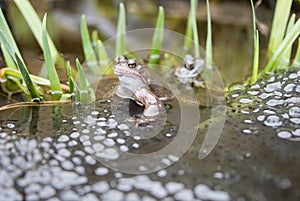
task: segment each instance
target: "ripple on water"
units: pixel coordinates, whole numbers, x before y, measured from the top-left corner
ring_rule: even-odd
[[[271,116],[268,116],[264,122],[265,125],[268,126],[273,127],[277,127],[282,125],[282,122],[279,116],[273,115],[269,115]]]

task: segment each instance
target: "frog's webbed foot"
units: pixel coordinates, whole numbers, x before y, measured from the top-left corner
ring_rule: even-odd
[[[150,123],[155,121],[155,118],[143,117],[132,117],[126,120],[129,122],[130,122],[134,123],[136,127],[142,126],[146,126],[146,125],[150,124]]]
[[[204,81],[193,80],[192,82],[192,86],[199,88],[205,88],[205,84]]]

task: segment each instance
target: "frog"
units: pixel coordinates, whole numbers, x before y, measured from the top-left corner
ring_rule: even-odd
[[[198,76],[200,75],[204,68],[204,60],[200,58],[194,58],[192,55],[188,54],[184,56],[183,62],[183,66],[176,68],[175,73],[174,73],[180,83],[185,84],[189,84],[194,87],[199,88],[205,88],[204,83],[205,82],[197,80]]]
[[[130,99],[134,101],[138,104],[144,106],[144,110],[140,119],[135,119],[137,125],[146,124],[154,120],[156,116],[158,116],[162,112],[166,110],[163,103],[157,95],[152,91],[150,87],[151,83],[151,74],[147,67],[137,62],[136,59],[129,59],[125,56],[121,56],[117,58],[113,67],[114,74],[118,77],[119,83],[115,90],[116,95],[121,98]]]

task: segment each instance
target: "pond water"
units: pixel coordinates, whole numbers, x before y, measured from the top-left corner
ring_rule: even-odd
[[[83,105],[76,103],[65,103],[58,105],[24,105],[8,108],[0,112],[0,200],[141,200],[145,201],[154,200],[211,200],[216,201],[239,200],[300,200],[300,190],[299,156],[300,124],[300,70],[294,69],[287,72],[269,75],[267,79],[258,81],[256,85],[234,90],[227,95],[226,118],[222,134],[210,153],[204,157],[199,156],[199,152],[205,140],[212,121],[219,122],[213,116],[211,107],[199,107],[192,103],[181,105],[179,100],[167,102],[167,112],[156,121],[147,126],[137,127],[132,123],[125,121],[131,116],[142,112],[143,108],[132,101],[121,99],[115,96],[99,100],[89,105]],[[216,16],[214,41],[215,51],[215,61],[227,85],[243,80],[242,75],[249,75],[251,60],[251,27],[242,21],[230,24],[219,21]],[[70,58],[81,54],[78,35],[80,12],[77,10],[83,9],[90,16],[101,18],[103,23],[115,19],[110,12],[105,13],[102,9],[114,7],[110,4],[99,8],[106,16],[96,15],[93,10],[86,11],[92,1],[82,5],[82,1],[75,1],[74,6],[65,10],[66,1],[59,1],[52,4],[40,4],[43,8],[53,5],[53,19],[58,16],[63,9],[65,20],[72,16],[79,17],[69,23],[74,32],[67,26],[62,29],[72,35],[68,40],[58,31],[57,41],[62,40],[61,50],[72,50]],[[177,149],[184,152],[158,152],[176,141],[180,132],[180,122],[191,123],[191,119],[182,119],[181,107],[192,113],[195,109],[199,110],[200,118],[198,127],[190,127],[184,131],[186,137],[180,139],[182,143],[175,144]],[[134,16],[128,17],[129,28],[153,23],[155,18],[149,14],[140,21]],[[169,27],[184,31],[184,14],[175,15],[169,17],[178,19]],[[114,24],[109,24],[102,37],[108,37],[116,30]],[[34,51],[35,60],[29,55],[26,59],[34,63],[42,63],[35,56],[39,54]],[[129,15],[136,11],[134,2],[130,8],[128,4]],[[1,106],[6,104],[7,97],[1,95]],[[187,9],[185,1],[178,1],[182,7]],[[13,101],[21,100],[20,96],[13,96]],[[123,108],[121,113],[113,105]],[[99,24],[90,23],[99,29]],[[190,143],[188,149],[184,150],[185,145]],[[195,130],[195,138],[190,137]],[[204,38],[205,34],[200,32],[201,37]],[[199,16],[200,24],[204,24]],[[170,14],[173,7],[169,6]],[[242,3],[240,8],[244,8]]]

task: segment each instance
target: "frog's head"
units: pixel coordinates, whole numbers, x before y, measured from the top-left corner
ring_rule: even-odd
[[[189,54],[187,54],[184,58],[184,67],[188,70],[193,70],[195,67],[194,57]]]
[[[141,68],[141,65],[137,63],[135,59],[129,59],[125,56],[121,56],[117,58],[115,64],[113,68],[114,69],[114,73],[118,76],[126,75],[129,76],[133,76],[138,73]]]

